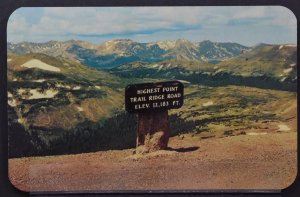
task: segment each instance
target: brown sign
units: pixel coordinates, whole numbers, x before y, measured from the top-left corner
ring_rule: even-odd
[[[138,84],[128,85],[125,90],[125,108],[128,112],[135,113],[144,111],[155,110],[163,110],[180,108],[183,104],[183,91],[184,87],[183,84],[178,81],[169,81],[167,82],[150,83]]]

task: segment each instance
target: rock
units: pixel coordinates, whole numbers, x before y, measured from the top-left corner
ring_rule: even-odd
[[[278,124],[278,131],[281,132],[290,131],[291,130],[288,126],[284,124],[280,124],[279,126]]]
[[[163,149],[167,148],[167,144],[164,141],[164,133],[163,131],[159,131],[155,133],[151,136],[150,137],[148,141],[146,141],[146,146],[147,144],[149,148],[150,147],[151,148],[149,149],[154,151]]]
[[[206,139],[211,138],[216,136],[212,133],[207,131],[204,131],[200,133],[200,139]]]
[[[144,154],[149,153],[149,148],[146,146],[144,145],[140,145],[136,147],[135,155],[136,154]]]
[[[224,131],[223,135],[224,134],[226,136],[232,136],[233,134],[233,132],[231,131]]]

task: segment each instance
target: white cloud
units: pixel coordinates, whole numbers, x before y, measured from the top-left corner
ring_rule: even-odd
[[[266,7],[260,6],[250,6],[252,7],[247,6],[247,9],[246,9],[242,7],[238,7],[238,11],[234,14],[232,18],[235,19],[252,18],[259,18],[267,16],[265,14]]]
[[[28,25],[25,18],[24,18],[18,14],[14,14],[10,19],[8,25],[8,29],[9,29],[11,33],[19,33],[27,30],[28,29]]]
[[[296,30],[297,28],[297,20],[293,12],[286,8],[281,6],[276,6],[269,10],[270,14],[272,14],[274,18],[273,23],[279,26],[281,26],[291,28],[291,29]]]
[[[97,40],[114,38],[114,36],[123,34],[128,37],[140,39],[151,40],[165,39],[182,37],[188,39],[199,39],[198,41],[205,39],[210,39],[211,35],[224,34],[219,36],[223,38],[234,36],[238,40],[242,40],[245,34],[245,29],[237,27],[228,27],[228,22],[232,20],[238,20],[241,24],[248,19],[252,19],[252,23],[248,25],[249,31],[254,32],[260,32],[262,28],[265,33],[271,30],[272,26],[276,26],[280,32],[287,31],[286,35],[296,34],[296,21],[294,16],[288,9],[278,6],[249,6],[245,7],[239,6],[231,7],[122,7],[82,8],[78,7],[50,8],[32,8],[28,9],[28,13],[24,12],[27,8],[21,8],[14,12],[8,23],[8,41],[18,42],[23,40],[32,41],[41,41],[71,39],[85,35],[82,39]],[[41,9],[41,15],[35,16],[34,9]],[[261,42],[265,38],[261,37],[260,39],[252,42]],[[28,18],[35,17],[34,23]],[[100,37],[87,37],[90,35],[97,35]],[[195,32],[199,35],[195,35],[189,32]],[[23,13],[18,11],[23,9]],[[278,39],[274,37],[274,42]],[[101,35],[105,36],[102,39]]]

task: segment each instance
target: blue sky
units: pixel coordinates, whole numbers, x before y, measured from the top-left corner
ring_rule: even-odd
[[[175,40],[181,38],[196,42],[207,40],[218,42],[235,42],[249,46],[252,46],[259,43],[282,44],[296,44],[297,40],[297,22],[295,16],[289,9],[279,6],[233,6],[229,7],[116,7],[82,8],[78,7],[60,8],[19,8],[11,15],[8,22],[7,31],[8,41],[16,43],[24,41],[37,42],[46,42],[52,40],[56,40],[63,41],[73,39],[77,39],[95,43],[99,43],[113,39],[131,39],[140,42],[153,42],[163,40]]]

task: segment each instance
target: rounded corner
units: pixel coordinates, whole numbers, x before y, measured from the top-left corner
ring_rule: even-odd
[[[18,7],[14,8],[14,9],[9,15],[6,22],[6,30],[8,27],[8,23],[10,19],[13,15],[14,13],[15,15],[16,11],[21,9],[24,7],[20,6],[22,7]]]
[[[12,179],[13,178],[9,175],[11,174],[8,174],[8,178],[9,182],[13,188],[14,187],[16,190],[20,190],[18,191],[26,193],[30,192],[30,190],[26,190],[25,188],[19,187],[18,187]]]
[[[296,15],[291,8],[288,7],[284,5],[278,5],[278,7],[280,7],[288,11],[288,12],[292,13],[293,17],[297,20],[295,21],[298,21],[298,19]]]
[[[130,85],[128,85],[125,87],[125,91],[131,88],[133,86],[129,84]]]
[[[298,175],[299,171],[297,167],[296,169],[296,173],[295,173],[293,178],[291,182],[287,184],[288,185],[280,189],[285,190],[287,190],[292,187],[294,187],[294,183],[295,185],[297,181],[299,178],[299,173]]]

